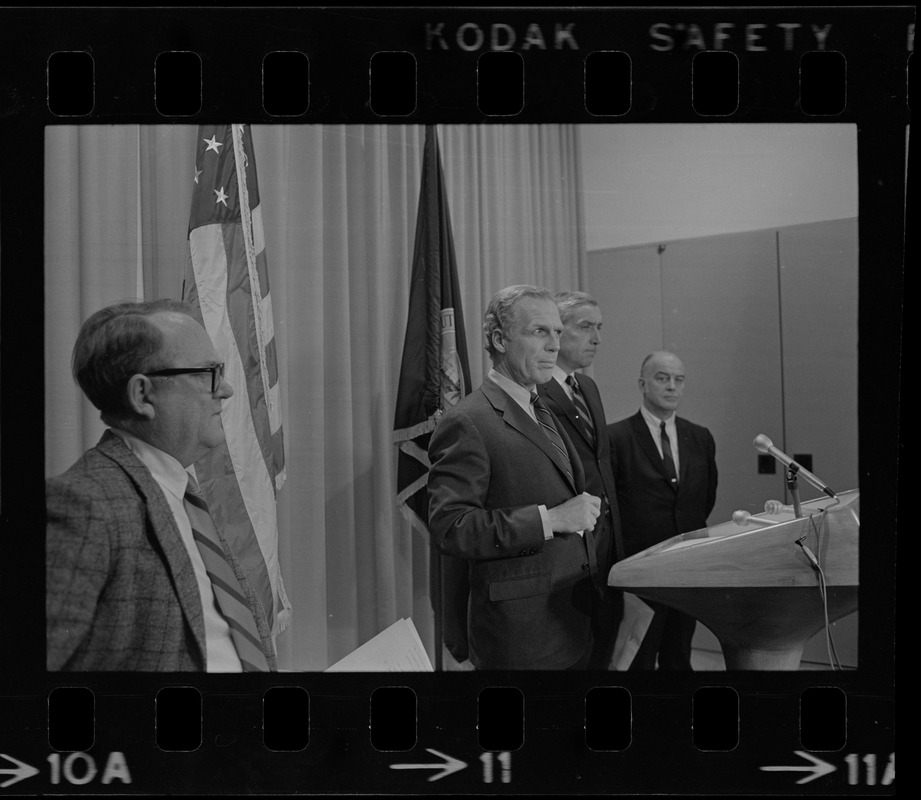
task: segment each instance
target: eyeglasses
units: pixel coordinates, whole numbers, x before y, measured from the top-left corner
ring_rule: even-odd
[[[144,374],[147,376],[172,376],[184,374],[211,373],[211,394],[216,393],[223,379],[225,366],[223,362],[213,366],[194,368],[171,368],[154,371]]]

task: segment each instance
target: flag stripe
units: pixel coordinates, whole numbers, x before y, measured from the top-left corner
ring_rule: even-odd
[[[283,428],[280,428],[272,434],[272,446],[275,457],[275,463],[280,466],[278,473],[283,482],[285,471],[284,469],[285,463],[283,437]]]
[[[268,283],[267,260],[264,250],[263,252],[256,251],[255,264],[256,272],[258,277],[259,297],[261,299],[267,297],[269,293]]]
[[[273,390],[277,385],[277,378],[278,380],[276,357],[276,346],[274,337],[266,343],[266,359],[269,372],[269,385]],[[277,397],[277,392],[272,393]],[[267,402],[271,399],[267,396]],[[270,427],[272,427],[270,422]]]
[[[253,210],[257,211],[256,221],[261,229],[261,215],[255,168],[254,154],[250,137],[243,135],[244,125],[232,125],[231,129],[234,152],[237,164],[250,165],[253,177],[251,197],[245,169],[238,169],[236,173],[240,200],[240,216],[244,242],[244,261],[248,274],[251,291],[249,297],[252,309],[254,323],[251,328],[255,331],[256,351],[260,366],[258,376],[263,383],[263,399],[268,393],[268,382],[265,349],[266,340],[272,336],[266,326],[271,321],[271,306],[268,302],[268,317],[260,301],[264,298],[268,300],[268,279],[264,254],[261,274],[257,263],[259,254],[265,248],[256,248],[253,230]],[[254,409],[260,406],[254,405]]]

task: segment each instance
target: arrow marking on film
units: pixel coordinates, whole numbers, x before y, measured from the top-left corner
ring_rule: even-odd
[[[390,765],[390,769],[437,769],[441,772],[432,775],[427,780],[431,782],[442,778],[466,767],[466,763],[431,748],[426,748],[427,752],[442,759],[444,763],[412,764],[394,764]]]
[[[0,788],[5,788],[23,780],[38,774],[39,770],[5,753],[0,753],[0,758],[3,758],[17,765],[13,768],[0,768],[0,775],[12,775],[2,783],[0,783]]]
[[[759,768],[763,771],[789,772],[808,772],[813,774],[805,776],[795,783],[802,784],[809,782],[837,770],[835,766],[829,763],[819,759],[803,751],[795,750],[795,754],[811,762],[811,765],[775,766],[763,766]]]

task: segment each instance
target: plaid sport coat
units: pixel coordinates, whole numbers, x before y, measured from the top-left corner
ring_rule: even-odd
[[[46,658],[48,671],[189,671],[206,669],[206,646],[202,603],[193,567],[164,494],[147,469],[118,436],[107,430],[96,447],[90,449],[63,475],[46,480]],[[240,565],[222,541],[233,568],[249,600],[271,668],[275,668],[274,649],[264,613]]]

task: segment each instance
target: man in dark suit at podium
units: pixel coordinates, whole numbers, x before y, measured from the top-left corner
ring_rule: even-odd
[[[704,527],[715,502],[717,483],[714,440],[709,430],[675,415],[684,392],[685,370],[677,356],[667,351],[656,351],[642,362],[639,387],[644,399],[637,414],[608,426],[612,463],[621,517],[626,557],[677,535]],[[690,651],[696,621],[687,615],[659,604],[651,604],[656,611],[629,669],[664,669],[691,670]]]
[[[576,371],[591,366],[601,339],[602,315],[597,303],[588,293],[569,291],[554,295],[563,325],[558,356],[551,380],[538,386],[538,391],[575,446],[585,473],[585,491],[601,499],[601,511],[594,533],[598,565],[596,588],[599,597],[593,621],[595,643],[589,668],[605,670],[609,667],[623,608],[623,593],[607,585],[607,577],[613,563],[624,557],[614,477],[612,472],[604,409],[598,388],[591,378]]]

